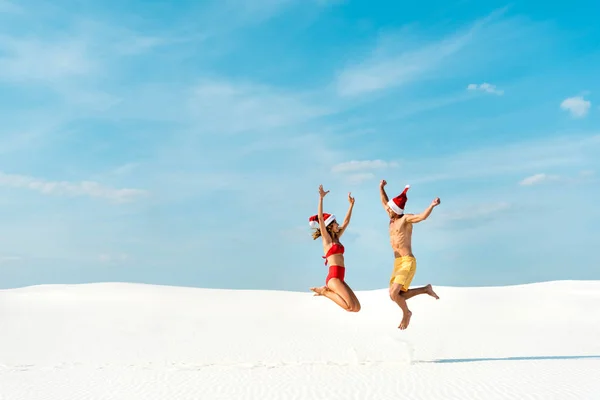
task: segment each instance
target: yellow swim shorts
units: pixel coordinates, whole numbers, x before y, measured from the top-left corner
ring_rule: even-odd
[[[407,291],[414,277],[416,270],[416,259],[411,256],[403,256],[395,259],[394,262],[394,268],[391,277],[390,281],[390,285],[396,283],[402,285],[401,290],[403,291]]]

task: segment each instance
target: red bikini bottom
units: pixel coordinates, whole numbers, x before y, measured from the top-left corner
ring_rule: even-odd
[[[345,267],[342,266],[332,265],[329,268],[329,272],[326,279],[326,285],[330,279],[333,278],[337,278],[341,280],[342,282],[344,281],[345,273]]]

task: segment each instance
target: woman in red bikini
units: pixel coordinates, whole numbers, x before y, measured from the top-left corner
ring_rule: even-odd
[[[309,223],[311,227],[316,229],[312,236],[315,241],[318,237],[322,237],[323,247],[325,255],[325,265],[330,264],[325,286],[311,289],[318,296],[324,296],[330,299],[347,311],[352,312],[359,312],[361,307],[359,301],[354,293],[344,280],[345,275],[344,252],[344,247],[339,241],[349,224],[354,203],[354,200],[349,193],[348,197],[350,204],[347,214],[341,226],[338,225],[334,215],[330,214],[323,214],[323,199],[329,191],[324,191],[321,184],[319,190],[320,197],[318,209],[318,214],[309,218]]]

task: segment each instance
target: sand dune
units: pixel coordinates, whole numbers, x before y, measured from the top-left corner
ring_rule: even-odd
[[[408,331],[399,331],[400,311],[389,299],[386,290],[358,292],[363,308],[358,314],[344,312],[328,300],[307,293],[217,290],[116,283],[80,285],[47,285],[0,291],[0,400],[175,399],[463,399],[600,399],[600,281],[563,281],[516,286],[487,288],[436,287],[440,300],[421,295],[408,302],[414,314]]]

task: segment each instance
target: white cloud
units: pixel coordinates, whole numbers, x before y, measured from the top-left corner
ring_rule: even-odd
[[[192,117],[198,121],[205,131],[216,131],[220,133],[238,133],[252,131],[261,131],[305,123],[314,118],[324,116],[334,111],[322,106],[316,105],[315,100],[299,93],[289,93],[272,88],[268,86],[249,83],[230,82],[216,79],[212,80],[204,79],[193,91],[188,106]]]
[[[379,160],[371,160],[355,161],[355,160],[334,165],[331,172],[338,173],[359,172],[368,170],[379,169],[385,169],[399,166],[395,161],[389,162],[377,159]]]
[[[555,175],[549,175],[544,173],[540,173],[528,177],[519,182],[519,185],[524,186],[529,186],[538,184],[550,181],[555,181],[559,179],[559,177]]]
[[[27,36],[9,32],[0,36],[0,85],[2,81],[35,87],[44,91],[50,90],[59,97],[59,101],[54,100],[52,106],[61,110],[52,110],[54,114],[61,114],[65,119],[82,117],[82,111],[93,113],[102,113],[122,102],[122,96],[130,95],[140,100],[140,93],[132,93],[131,86],[123,87],[107,77],[117,76],[117,72],[130,62],[135,63],[136,57],[148,53],[160,46],[169,45],[172,50],[176,44],[198,40],[198,35],[191,33],[184,36],[170,35],[158,36],[123,28],[122,25],[75,17],[69,14],[56,16],[51,13],[28,9],[27,14],[20,23],[27,25],[32,18],[39,25],[45,25],[37,21],[64,19],[64,24],[77,27],[72,29],[63,29],[58,35],[54,33],[43,34],[33,31]]]
[[[411,158],[407,157],[402,160],[403,175],[406,181],[414,185],[426,183],[445,181],[459,181],[485,177],[504,176],[523,174],[532,174],[527,178],[523,179],[526,186],[529,181],[533,184],[543,181],[563,179],[556,175],[544,174],[537,175],[535,171],[565,167],[587,168],[595,159],[597,152],[600,151],[600,135],[575,136],[573,135],[540,140],[522,141],[502,146],[481,147],[476,149],[448,155],[428,158]],[[354,181],[374,179],[367,174],[372,173],[374,169],[359,167],[378,166],[384,166],[385,162],[379,160],[375,162],[355,161],[338,164],[334,167],[336,172],[343,175],[358,174],[364,174],[354,177]]]
[[[336,85],[339,94],[343,96],[354,96],[396,87],[407,83],[418,77],[424,72],[437,66],[446,58],[460,50],[469,38],[459,36],[451,39],[432,44],[420,50],[410,51],[391,57],[382,59],[376,56],[371,59],[345,69],[338,74]]]
[[[403,168],[407,179],[414,184],[427,182],[459,180],[515,174],[529,174],[537,170],[561,167],[584,167],[593,161],[600,150],[600,135],[590,135],[582,136],[570,135],[572,136],[555,137],[548,139],[517,142],[502,146],[494,146],[453,154],[448,156],[414,160],[408,159],[403,159]]]
[[[581,96],[574,96],[576,97],[571,97],[564,100],[563,101],[560,106],[563,110],[569,111],[572,117],[577,118],[584,117],[588,113],[591,106],[591,102],[585,99]]]
[[[520,181],[518,185],[525,186],[531,186],[544,183],[551,182],[559,182],[562,184],[579,184],[589,182],[594,179],[595,173],[593,170],[581,170],[578,174],[570,176],[566,175],[561,176],[555,175],[550,175],[543,173],[536,174],[528,177]]]
[[[85,42],[76,39],[61,41],[51,41],[32,39],[17,39],[4,36],[0,36],[0,50],[4,53],[0,58],[0,79],[20,82],[37,81],[53,82],[60,79],[77,77],[86,75],[94,71],[97,67],[87,53]]]
[[[68,196],[88,196],[94,198],[103,198],[118,203],[123,203],[132,201],[146,194],[144,190],[126,188],[122,189],[118,189],[107,187],[93,181],[85,181],[76,183],[61,181],[47,181],[24,175],[10,174],[6,174],[0,171],[0,186],[19,188],[24,188],[37,191],[43,194],[49,195]]]
[[[475,35],[494,18],[504,11],[500,10],[474,23],[466,30],[434,42],[427,44],[418,43],[412,48],[397,49],[398,43],[402,44],[408,42],[402,34],[391,39],[384,37],[368,59],[349,66],[338,73],[336,84],[338,93],[342,96],[355,96],[393,88],[412,82],[419,79],[426,74],[440,67],[448,60],[464,49],[476,39]]]
[[[484,83],[477,85],[479,84],[470,84],[467,86],[467,90],[472,91],[480,91],[492,94],[500,95],[504,95],[504,90],[497,89],[496,86],[485,82]]]
[[[488,218],[492,217],[508,210],[513,206],[506,202],[499,202],[497,203],[491,203],[476,205],[462,211],[452,212],[440,212],[440,218],[442,223],[459,221],[476,220]]]

